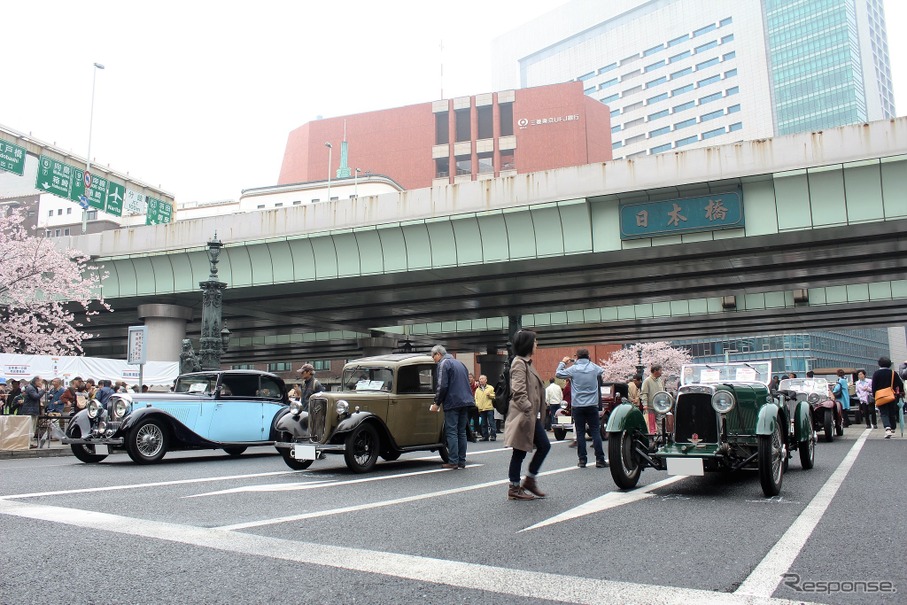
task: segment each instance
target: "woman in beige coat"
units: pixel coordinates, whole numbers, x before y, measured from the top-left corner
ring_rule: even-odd
[[[544,498],[545,494],[539,490],[535,478],[550,449],[550,443],[539,415],[545,401],[545,386],[540,376],[532,366],[532,358],[537,346],[536,333],[522,329],[514,338],[513,347],[514,357],[510,369],[511,396],[504,431],[504,444],[513,448],[509,471],[509,481],[508,498],[515,500],[531,500],[535,497]],[[521,486],[520,481],[521,468],[527,452],[536,450],[530,462],[528,472]]]

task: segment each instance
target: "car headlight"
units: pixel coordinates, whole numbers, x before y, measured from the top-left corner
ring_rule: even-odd
[[[560,405],[561,410],[562,409],[566,409],[568,405],[568,404],[566,401],[562,401]]]
[[[112,396],[113,402],[112,411],[115,419],[122,419],[128,412],[132,402],[131,398],[127,395],[117,396]]]
[[[349,403],[345,400],[341,399],[336,402],[336,413],[339,415],[346,415],[349,410]]]
[[[652,406],[657,414],[666,414],[671,411],[673,404],[673,398],[670,393],[663,391],[656,393],[653,397]]]
[[[97,399],[92,399],[87,406],[87,414],[91,419],[95,419],[99,414],[101,407],[100,403]]]
[[[732,410],[735,405],[735,398],[733,394],[727,391],[718,391],[712,396],[711,403],[714,410],[721,414],[725,414]]]
[[[817,393],[810,393],[807,397],[807,401],[808,403],[813,405],[819,402],[820,400],[820,395]]]
[[[291,400],[289,407],[289,410],[292,415],[299,415],[303,410],[303,406],[301,401],[297,400]]]

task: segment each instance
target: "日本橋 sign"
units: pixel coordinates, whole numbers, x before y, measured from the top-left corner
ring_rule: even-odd
[[[39,164],[36,176],[36,188],[49,193],[77,202],[84,196],[89,206],[116,216],[122,216],[123,199],[125,195],[125,185],[110,180],[110,179],[93,174],[88,179],[83,169],[43,155],[39,159]]]
[[[17,145],[1,140],[0,141],[0,170],[7,171],[23,177],[24,172],[26,153],[26,149]]]
[[[741,194],[736,191],[705,196],[626,204],[620,207],[620,227],[621,239],[630,239],[743,227],[744,223]]]

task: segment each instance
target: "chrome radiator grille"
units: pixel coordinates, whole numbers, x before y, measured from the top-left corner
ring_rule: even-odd
[[[312,397],[309,401],[309,428],[311,441],[321,442],[324,436],[325,430],[325,424],[328,404],[326,399]]]

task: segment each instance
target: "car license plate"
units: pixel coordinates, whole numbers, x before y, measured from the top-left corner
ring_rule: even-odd
[[[704,476],[704,471],[703,460],[700,458],[667,458],[667,470],[669,475],[687,475]]]
[[[557,424],[571,425],[573,424],[572,417],[563,416],[559,416],[558,418],[557,416]]]
[[[304,445],[296,444],[293,449],[293,458],[297,460],[317,460],[317,452],[314,445]]]
[[[94,447],[96,456],[97,455],[109,455],[109,449],[107,445],[95,445]]]

